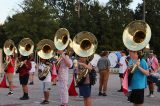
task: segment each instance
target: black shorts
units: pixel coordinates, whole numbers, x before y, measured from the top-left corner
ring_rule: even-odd
[[[20,76],[19,78],[21,86],[22,85],[27,85],[28,84],[29,76],[29,75],[25,76]]]
[[[123,73],[119,73],[119,77],[122,78],[124,78],[124,74]]]
[[[143,104],[144,100],[144,89],[134,89],[136,90],[132,90],[130,97],[130,101],[135,104]]]

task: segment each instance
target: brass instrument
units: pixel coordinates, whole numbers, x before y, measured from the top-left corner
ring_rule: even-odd
[[[40,58],[45,59],[49,59],[53,57],[54,50],[55,46],[54,48],[54,42],[52,40],[48,39],[44,39],[40,41],[39,41],[37,45],[37,51],[38,49],[37,53]]]
[[[5,54],[8,55],[12,55],[14,53],[15,49],[15,45],[13,41],[14,40],[9,39],[5,41],[3,49]]]
[[[4,53],[8,56],[13,55],[16,49],[15,45],[13,40],[9,39],[5,41],[3,49]],[[10,62],[10,61],[5,60],[4,66],[3,70],[6,71],[7,71],[7,67]]]
[[[72,40],[71,42],[69,31],[65,28],[61,28],[58,30],[57,31],[55,35],[54,40],[55,47],[59,50],[63,50],[67,47],[69,46],[67,45],[71,46],[71,44]]]
[[[73,49],[76,54],[81,57],[84,57],[91,58],[93,54],[94,54],[98,44],[96,37],[91,33],[86,31],[84,31],[79,33],[74,37],[72,44],[73,48]],[[89,69],[84,68],[80,71],[79,72],[77,76],[76,81],[77,84],[85,78],[89,72]],[[74,65],[75,64],[75,65],[78,63],[76,63],[78,61],[75,61]]]
[[[73,49],[76,54],[81,57],[88,57],[95,53],[98,43],[96,38],[92,33],[85,31],[81,31],[83,32],[78,33],[74,38],[72,43]]]
[[[28,56],[33,53],[34,48],[34,44],[32,40],[29,38],[26,38],[22,39],[19,43],[19,53],[23,56]]]
[[[145,47],[146,47],[150,40],[151,36],[151,30],[148,24],[145,22],[141,20],[136,20],[138,21],[134,21],[127,25],[128,26],[124,29],[123,36],[123,42],[126,47],[130,50],[134,51],[138,51],[144,48]]]
[[[39,80],[43,80],[42,81],[46,78],[50,71],[50,66],[46,66],[48,67],[45,67],[43,71],[39,70],[38,71],[38,76]]]
[[[141,50],[147,46],[150,40],[151,36],[151,30],[148,24],[145,22],[141,20],[136,20],[138,21],[134,21],[127,25],[128,26],[124,29],[123,36],[123,42],[127,49],[128,47],[128,49],[133,51],[137,51]],[[131,73],[135,73],[133,72],[137,69],[137,65],[135,64],[136,65],[129,66],[131,70]],[[140,61],[139,59],[138,61]]]

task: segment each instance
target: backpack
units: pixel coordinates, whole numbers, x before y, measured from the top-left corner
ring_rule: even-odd
[[[97,80],[97,74],[94,68],[93,68],[89,74],[90,81],[90,85],[95,85]]]

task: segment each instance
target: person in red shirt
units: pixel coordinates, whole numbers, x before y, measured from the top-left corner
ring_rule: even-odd
[[[13,79],[14,71],[15,63],[15,59],[13,55],[9,55],[11,56],[7,56],[6,61],[8,63],[6,69],[6,73],[7,79],[9,86],[9,90],[10,90],[8,94],[9,95],[13,95]]]
[[[22,56],[21,59],[21,65],[22,63],[21,67],[19,67],[17,72],[19,73],[19,79],[21,86],[22,84],[22,89],[24,94],[21,98],[20,96],[20,100],[28,100],[29,99],[28,92],[28,87],[27,83],[28,85],[29,76],[29,72],[31,68],[31,62],[29,58],[27,57],[29,56]]]

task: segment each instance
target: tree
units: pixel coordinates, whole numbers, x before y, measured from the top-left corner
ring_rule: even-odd
[[[5,29],[7,37],[10,38],[14,39],[14,42],[15,40],[17,44],[22,38],[27,37],[32,38],[32,40],[36,43],[40,40],[45,38],[52,39],[55,32],[59,27],[59,23],[57,19],[56,21],[55,15],[56,11],[55,13],[54,11],[50,6],[46,4],[44,0],[24,0],[23,5],[22,3],[21,7],[23,11],[16,14],[11,17],[8,17],[7,21],[5,23]]]
[[[159,31],[160,27],[157,23],[160,23],[160,19],[159,21],[160,15],[160,1],[158,0],[150,0],[152,1],[146,0],[146,12],[145,10],[146,16],[146,21],[149,25],[151,28],[152,34],[150,42],[150,45],[151,49],[155,51],[157,53],[155,54],[160,54],[160,48],[159,50],[160,44],[160,29]],[[139,19],[138,20],[143,18],[143,2],[142,4],[138,4],[138,5],[135,11],[135,16],[134,14],[135,19]]]
[[[1,41],[0,44],[0,48],[3,48],[3,43],[4,45],[5,40],[7,40],[6,35],[5,37],[4,25],[0,25],[0,37]]]
[[[122,41],[122,37],[123,31],[127,24],[131,22],[132,20],[133,22],[133,10],[129,9],[129,4],[133,1],[131,0],[111,0],[107,3],[106,8],[106,13],[107,13],[109,18],[108,21],[109,21],[106,36],[108,36],[109,41],[108,41],[107,45],[110,45],[108,49],[111,50],[120,50],[125,47],[124,46],[124,45]]]

